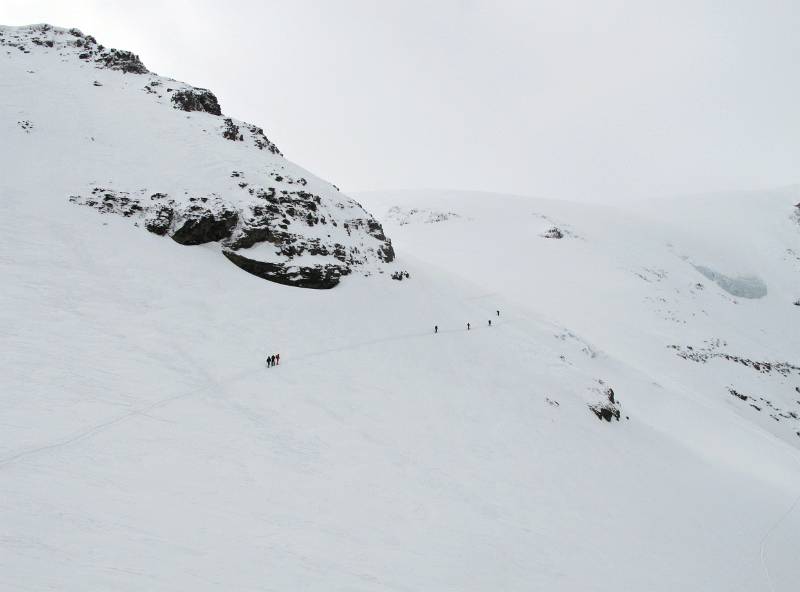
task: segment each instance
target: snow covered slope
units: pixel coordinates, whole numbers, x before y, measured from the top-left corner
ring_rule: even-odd
[[[74,96],[71,80],[42,97],[13,58],[0,55],[3,140],[0,181],[0,488],[0,590],[654,590],[794,590],[800,574],[800,461],[790,419],[774,420],[719,388],[730,386],[785,406],[796,374],[754,370],[744,359],[791,363],[797,351],[790,297],[798,264],[785,249],[800,252],[791,208],[776,197],[758,215],[746,196],[724,211],[734,228],[748,224],[748,244],[730,239],[724,223],[701,241],[691,229],[717,206],[694,211],[673,203],[641,213],[486,195],[369,195],[363,197],[386,221],[399,247],[394,274],[355,274],[333,291],[300,290],[245,274],[225,261],[213,245],[181,246],[131,224],[140,214],[102,216],[69,202],[89,172],[121,183],[114,192],[165,189],[172,199],[187,183],[172,151],[182,154],[179,141],[148,154],[125,152],[123,141],[102,149],[79,134],[74,150],[55,149],[33,139],[42,128],[29,113],[60,129],[79,124],[45,115]],[[170,121],[219,121],[206,113],[185,114],[143,92],[159,127]],[[685,348],[701,348],[703,339],[721,339],[715,352],[742,356],[742,362],[713,356],[695,363]],[[198,142],[189,152],[212,171],[219,153]],[[720,277],[756,276],[731,288],[759,298],[732,296],[706,275],[732,287]],[[117,111],[88,137],[111,139],[104,125],[125,133]],[[243,170],[244,150],[218,166],[221,173]],[[84,64],[92,76],[137,77]],[[280,367],[264,368],[264,354],[281,353]],[[166,179],[144,165],[167,159]],[[376,255],[360,269],[385,268]],[[31,135],[15,122],[32,121]],[[76,97],[71,114],[85,109]]]
[[[498,292],[536,314],[569,327],[602,352],[623,359],[663,384],[722,402],[791,445],[800,448],[800,308],[793,303],[800,297],[800,224],[798,220],[800,187],[786,190],[653,201],[624,209],[510,196],[456,192],[366,193],[357,197],[383,219],[399,250],[462,276],[483,289],[489,300]]]
[[[104,48],[93,37],[77,31],[43,25],[26,27],[0,27],[0,66],[2,70],[2,158],[39,191],[106,213],[120,215],[158,235],[168,235],[183,245],[221,242],[226,257],[245,270],[270,280],[306,287],[329,288],[354,269],[373,274],[393,258],[393,251],[379,224],[356,203],[331,185],[286,160],[259,127],[224,116],[214,94],[149,72],[134,53]]]

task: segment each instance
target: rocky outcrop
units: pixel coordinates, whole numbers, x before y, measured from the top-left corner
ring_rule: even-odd
[[[225,257],[245,271],[267,280],[290,286],[318,289],[331,289],[355,267],[369,262],[370,254],[379,261],[392,261],[394,252],[379,223],[368,217],[347,220],[344,224],[348,234],[365,231],[364,235],[376,240],[373,251],[364,251],[359,246],[324,240],[317,236],[305,236],[300,229],[322,225],[338,227],[338,223],[321,212],[323,198],[310,192],[252,188],[242,180],[238,188],[253,192],[256,203],[243,210],[238,210],[215,194],[200,196],[183,196],[179,201],[162,192],[150,193],[144,190],[129,192],[95,186],[87,196],[74,195],[69,198],[73,203],[90,207],[102,213],[140,219],[148,231],[160,236],[168,236],[181,245],[198,245],[213,242],[221,243]],[[268,244],[275,248],[267,252],[268,262],[249,255],[248,250],[260,244]],[[326,257],[326,261],[317,265],[299,265],[292,262],[299,257]],[[409,279],[409,273],[400,271],[391,275],[395,279]],[[235,170],[231,177],[242,179],[244,174]],[[275,263],[273,257],[284,260]]]
[[[122,71],[123,73],[146,74],[149,72],[138,56],[129,51],[113,49],[100,53],[96,59],[95,62],[105,68]]]
[[[88,130],[97,130],[108,153],[125,153],[116,162],[132,165],[123,173],[109,165],[88,174],[70,201],[105,214],[119,215],[156,236],[169,237],[181,245],[219,244],[227,258],[254,275],[287,285],[325,289],[336,285],[341,277],[359,269],[363,275],[384,274],[386,264],[395,260],[394,250],[381,225],[355,201],[286,159],[260,127],[224,116],[216,96],[210,91],[149,72],[134,52],[107,48],[79,30],[39,25],[23,27],[0,27],[1,54],[28,62],[28,54],[34,54],[29,67],[65,68],[62,79],[70,81],[76,101],[85,100],[93,108],[80,111]],[[129,112],[111,122],[93,119],[97,100],[133,109],[146,108],[142,113]],[[148,147],[158,143],[165,153],[181,155],[179,167],[155,157]],[[21,114],[15,133],[47,133]],[[141,185],[130,185],[131,181],[130,171],[141,171]],[[186,111],[208,115],[187,118]],[[118,186],[120,178],[128,179],[126,186]],[[409,278],[408,274],[397,272],[394,277]],[[99,186],[91,178],[105,179]]]
[[[189,207],[186,211],[182,212],[181,220],[178,226],[171,236],[174,241],[184,245],[197,245],[212,242],[221,241],[229,237],[238,220],[238,213],[226,207],[213,209],[204,205],[195,204]]]
[[[612,388],[607,388],[602,392],[600,401],[589,405],[590,410],[594,413],[597,418],[609,422],[613,419],[619,421],[621,414],[619,403]]]
[[[564,233],[557,227],[552,227],[546,231],[542,236],[545,238],[554,239],[561,239],[564,237]]]
[[[258,277],[283,285],[315,289],[330,289],[338,285],[342,276],[351,273],[348,267],[328,264],[315,266],[297,266],[260,261],[248,258],[238,253],[226,249],[222,252],[229,260],[242,269]]]
[[[691,346],[667,345],[669,349],[675,350],[677,355],[683,359],[705,364],[711,359],[721,359],[741,365],[763,374],[769,374],[774,372],[788,378],[793,374],[800,375],[800,367],[789,362],[777,361],[759,361],[719,351],[722,347],[726,347],[727,343],[718,339],[706,341],[706,346],[699,348]]]
[[[224,126],[222,135],[225,139],[233,141],[243,141],[243,136],[240,132],[239,127],[233,123],[233,120],[229,118],[225,118],[223,121]]]
[[[197,111],[204,112],[219,116],[222,114],[220,105],[215,95],[210,90],[195,88],[174,91],[171,100],[174,107],[181,110],[189,112]]]

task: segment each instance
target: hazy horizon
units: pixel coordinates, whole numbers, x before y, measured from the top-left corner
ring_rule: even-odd
[[[261,125],[287,157],[348,191],[430,188],[489,191],[598,202],[645,197],[781,187],[800,183],[797,167],[800,158],[800,88],[793,65],[800,53],[800,15],[791,2],[728,2],[723,7],[711,1],[669,3],[640,2],[631,7],[620,1],[512,2],[446,1],[432,7],[414,0],[401,6],[352,1],[329,4],[238,2],[222,8],[210,2],[141,3],[24,1],[10,0],[0,8],[0,23],[14,25],[46,22],[58,26],[80,28],[106,45],[134,51],[152,71],[214,91],[228,115]]]

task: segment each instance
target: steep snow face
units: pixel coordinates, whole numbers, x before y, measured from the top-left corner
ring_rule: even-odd
[[[0,130],[4,139],[0,154],[5,165],[42,191],[104,213],[126,217],[142,228],[189,246],[217,242],[228,259],[255,275],[290,285],[320,288],[335,286],[341,276],[356,270],[367,274],[379,272],[394,258],[393,247],[380,226],[361,206],[331,185],[286,160],[259,127],[224,116],[217,98],[209,91],[150,73],[134,53],[102,47],[94,38],[79,31],[42,25],[25,27],[0,27],[0,75],[4,118]]]

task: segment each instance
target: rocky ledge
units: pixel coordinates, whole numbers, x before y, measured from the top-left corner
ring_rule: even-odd
[[[302,190],[294,191],[259,188],[253,191],[254,203],[238,209],[217,194],[173,197],[164,192],[149,193],[146,189],[130,192],[95,186],[85,195],[73,195],[69,198],[72,203],[89,207],[105,214],[113,214],[133,219],[153,234],[170,237],[181,245],[198,245],[216,242],[221,244],[223,255],[238,267],[258,277],[284,285],[317,289],[328,289],[336,286],[342,277],[371,262],[388,263],[394,260],[394,251],[380,224],[362,210],[364,217],[348,219],[341,222],[334,217],[320,196]],[[317,236],[306,236],[300,229],[327,225],[342,230],[345,237],[359,234],[359,242],[338,242]],[[262,251],[259,256],[250,255],[249,250],[262,244],[268,246],[266,261]],[[295,259],[307,259],[322,258],[319,264],[298,264]],[[242,172],[235,172],[237,178],[241,178]]]

